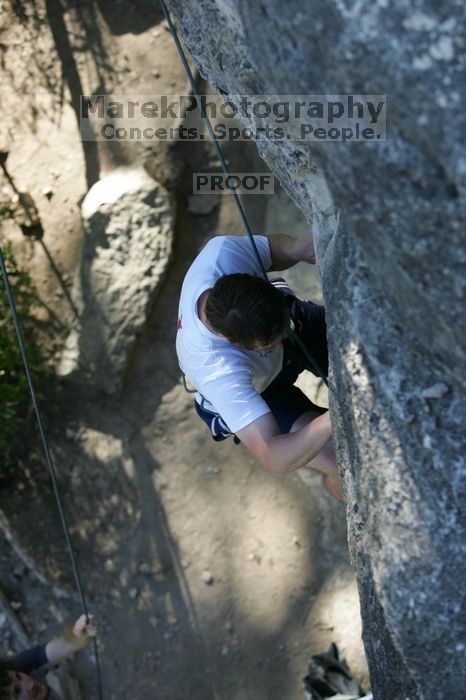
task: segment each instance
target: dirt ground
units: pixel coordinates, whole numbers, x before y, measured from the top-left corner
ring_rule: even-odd
[[[64,13],[58,0],[34,3],[17,2],[3,12],[1,101],[4,114],[2,148],[9,150],[7,166],[19,190],[32,193],[45,228],[44,246],[21,236],[13,223],[5,225],[1,236],[13,241],[17,254],[30,271],[49,310],[43,314],[54,334],[47,347],[53,361],[73,313],[51,264],[51,259],[67,286],[78,263],[82,239],[79,205],[88,187],[113,166],[151,158],[150,171],[174,191],[177,207],[174,259],[144,333],[138,342],[122,393],[113,397],[89,395],[66,383],[51,387],[50,439],[91,610],[97,615],[105,699],[174,700],[297,700],[303,697],[302,681],[310,654],[323,650],[332,639],[341,646],[353,671],[365,678],[356,586],[347,555],[344,507],[323,491],[318,474],[292,475],[279,480],[258,468],[242,445],[214,444],[192,408],[192,397],[183,390],[174,349],[177,300],[184,273],[202,245],[213,235],[243,233],[232,199],[224,195],[210,214],[199,216],[187,211],[192,173],[216,161],[209,144],[81,144],[76,118],[76,95],[97,92],[185,94],[186,81],[171,38],[154,3],[67,2]],[[45,466],[35,454],[1,485],[1,505],[26,549],[56,582],[72,587],[70,567]],[[80,612],[78,604],[57,598],[23,566],[2,539],[0,585],[32,640],[43,641]],[[278,186],[275,196],[244,196],[243,201],[254,231],[302,233],[307,223]],[[232,172],[266,171],[253,144],[225,144]],[[303,264],[287,276],[301,295],[319,298],[317,273]],[[74,664],[87,698],[95,698],[92,656],[83,653]],[[13,631],[1,615],[1,653],[18,650]],[[303,380],[312,398],[318,390],[317,381]],[[52,197],[44,196],[44,186],[51,187]],[[325,392],[320,388],[319,401],[325,402]]]

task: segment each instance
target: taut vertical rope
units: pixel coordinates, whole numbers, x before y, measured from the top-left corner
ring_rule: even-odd
[[[88,618],[88,608],[83,589],[78,563],[76,559],[62,501],[61,495],[55,470],[50,452],[39,405],[31,374],[29,360],[9,278],[2,250],[0,245],[0,266],[16,332],[25,371],[38,426],[45,459],[50,475],[68,550],[76,585],[80,599],[83,614]],[[99,700],[103,700],[100,667],[97,644],[93,637],[93,646],[96,665],[97,685]]]

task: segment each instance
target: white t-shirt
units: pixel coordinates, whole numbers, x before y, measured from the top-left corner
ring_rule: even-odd
[[[226,274],[245,273],[261,276],[261,271],[248,236],[219,236],[211,239],[196,258],[186,274],[182,288],[179,307],[176,348],[180,366],[187,379],[197,389],[196,399],[199,403],[204,396],[206,409],[219,413],[233,434],[271,410],[260,395],[281,370],[283,359],[283,343],[267,351],[241,349],[210,331],[201,321],[197,312],[197,302],[202,293],[213,286],[218,278]],[[265,268],[269,269],[273,265],[267,236],[255,236],[254,239]]]

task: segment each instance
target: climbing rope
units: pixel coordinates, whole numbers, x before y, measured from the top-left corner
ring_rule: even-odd
[[[224,173],[229,178],[230,172],[226,163],[222,150],[215,133],[202,101],[193,75],[180,42],[174,25],[171,19],[165,0],[159,0],[167,23],[177,48],[181,60],[189,80],[193,93],[198,100],[201,107],[201,116],[204,120]],[[233,190],[232,194],[243,224],[250,241],[263,277],[268,281],[267,274],[262,260],[259,254],[250,225],[236,190]],[[290,328],[288,336],[291,341],[297,345],[305,357],[320,377],[324,383],[328,386],[328,381],[322,370],[317,362],[312,356],[307,348],[297,333]]]
[[[67,546],[77,590],[79,595],[82,611],[86,618],[89,618],[88,608],[83,589],[80,572],[66,518],[55,469],[51,455],[38,401],[31,374],[28,355],[17,311],[13,293],[5,263],[3,252],[0,245],[0,266],[18,341],[29,388],[39,430],[44,455],[51,479]],[[96,638],[92,637],[93,649],[96,667],[96,676],[98,696],[99,700],[103,700],[100,665]]]

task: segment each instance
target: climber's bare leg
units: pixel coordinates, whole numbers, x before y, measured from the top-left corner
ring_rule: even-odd
[[[335,453],[332,440],[330,440],[314,459],[312,459],[306,466],[323,473],[323,483],[332,496],[339,500],[344,501],[342,486],[339,476]],[[290,432],[294,432],[310,422],[320,414],[310,411],[301,415],[293,424]]]

